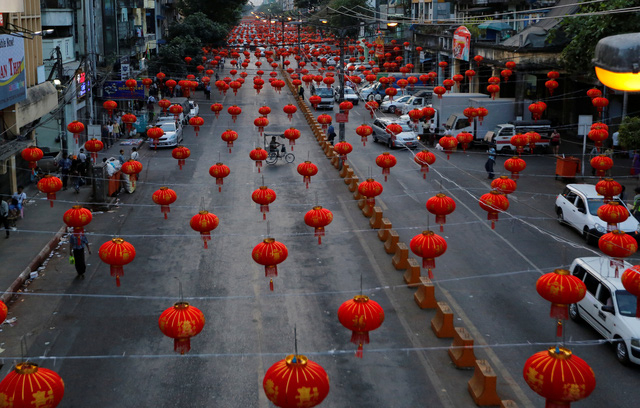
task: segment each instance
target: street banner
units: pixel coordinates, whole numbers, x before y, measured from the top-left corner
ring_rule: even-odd
[[[27,94],[26,89],[25,55],[24,50],[24,38],[8,35],[0,35],[0,110],[26,99]]]
[[[103,88],[103,99],[136,100],[144,100],[145,96],[144,87],[141,81],[138,81],[136,88],[132,91],[125,85],[125,81],[105,81]]]
[[[455,31],[453,37],[453,57],[460,60],[469,61],[469,57],[470,39],[471,35],[468,29],[464,26],[459,26]]]

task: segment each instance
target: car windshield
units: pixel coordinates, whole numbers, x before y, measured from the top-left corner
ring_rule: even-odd
[[[411,127],[408,123],[400,122],[391,122],[394,123],[395,123],[401,126],[403,132],[412,132],[413,130],[412,125]],[[387,125],[391,123],[389,123],[385,125],[385,129]]]
[[[176,131],[176,127],[175,123],[162,123],[160,126],[161,129],[165,132],[174,132]]]
[[[316,88],[316,94],[321,97],[332,97],[332,90],[328,88]]]
[[[344,93],[346,94],[350,94],[352,95],[356,93],[352,90],[353,89],[348,88],[345,88]]]
[[[616,299],[619,311],[622,316],[631,317],[635,317],[636,313],[636,297],[625,290],[616,290]]]
[[[605,204],[604,199],[605,198],[588,198],[588,202],[589,212],[592,215],[597,216],[597,212],[600,207]],[[618,199],[614,200],[620,205],[626,208],[626,205]]]

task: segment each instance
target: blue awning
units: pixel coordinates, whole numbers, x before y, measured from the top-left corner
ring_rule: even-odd
[[[165,20],[166,18],[165,16],[161,15],[156,15],[156,19],[161,20]]]
[[[160,39],[156,41],[156,44],[161,45],[163,45],[167,43],[168,42],[164,39]]]
[[[497,31],[504,31],[513,30],[513,29],[509,24],[499,21],[487,21],[477,26],[479,27],[477,28],[483,29],[487,29]]]

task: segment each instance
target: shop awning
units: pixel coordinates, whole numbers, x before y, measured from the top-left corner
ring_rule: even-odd
[[[499,21],[488,21],[483,23],[482,23],[477,27],[480,29],[487,29],[497,31],[504,31],[513,30],[513,28],[509,24]]]

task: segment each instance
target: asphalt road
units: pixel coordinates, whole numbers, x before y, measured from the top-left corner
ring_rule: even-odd
[[[74,268],[66,262],[67,246],[49,263],[43,276],[32,283],[31,292],[55,296],[24,296],[11,308],[19,323],[2,331],[3,377],[12,363],[5,356],[20,356],[20,337],[25,336],[29,356],[55,356],[59,358],[35,361],[58,372],[67,384],[62,407],[206,406],[235,407],[270,406],[262,390],[262,378],[269,366],[293,352],[295,326],[299,352],[322,365],[330,376],[331,390],[322,407],[473,407],[466,385],[473,372],[454,369],[446,352],[451,340],[436,339],[428,324],[434,312],[419,310],[398,272],[338,174],[322,154],[299,111],[290,124],[281,108],[294,100],[286,89],[279,95],[267,85],[258,97],[250,86],[250,77],[237,96],[213,93],[211,102],[198,99],[205,122],[197,138],[191,128],[187,129],[184,143],[192,152],[181,172],[170,151],[142,149],[143,172],[136,193],[121,197],[122,205],[112,211],[95,215],[88,229],[93,247],[86,279],[76,281]],[[574,257],[592,255],[593,248],[585,248],[576,233],[556,223],[552,203],[564,184],[553,177],[554,160],[547,157],[526,158],[528,165],[511,199],[510,216],[502,216],[492,231],[476,198],[490,190],[483,167],[486,156],[481,150],[453,154],[448,162],[442,153],[424,181],[410,151],[396,150],[397,164],[377,201],[406,244],[431,222],[423,203],[440,190],[455,198],[458,207],[445,224],[448,251],[435,262],[436,297],[452,306],[457,324],[468,328],[478,345],[488,345],[476,351],[477,358],[487,358],[498,375],[498,394],[504,399],[515,399],[521,407],[541,406],[543,402],[521,379],[525,359],[554,341],[554,323],[548,316],[549,304],[535,293],[535,281],[541,274],[571,263]],[[578,407],[624,407],[637,398],[640,369],[619,366],[611,346],[571,347],[594,368],[598,384],[593,394]],[[336,315],[339,305],[359,292],[361,278],[364,292],[383,306],[387,318],[379,329],[372,332],[362,360],[355,358],[349,331],[341,326]],[[265,166],[259,174],[248,152],[262,142],[253,123],[260,105],[271,106],[269,133],[280,132],[293,125],[304,133],[294,147],[295,163]],[[208,320],[202,333],[191,340],[192,350],[186,357],[173,354],[172,340],[163,336],[156,325],[160,313],[179,299],[181,283],[184,298],[202,310]],[[353,129],[370,118],[362,103],[351,112],[346,136],[355,148],[347,160],[361,177],[370,174],[383,182],[374,158],[387,148],[370,142],[364,147]],[[121,236],[136,246],[136,260],[126,266],[120,289],[96,254],[99,246],[113,236]],[[251,260],[251,250],[267,234],[287,245],[290,257],[279,266],[274,292],[270,292],[262,267]],[[320,247],[303,220],[304,213],[318,203],[335,214]],[[188,221],[202,207],[221,218],[207,249]],[[150,197],[162,184],[173,188],[178,196],[166,221]],[[262,184],[278,193],[265,222],[249,194]],[[232,169],[220,194],[207,169],[220,159]],[[568,340],[596,340],[600,337],[590,328],[569,322],[564,330]],[[307,158],[320,166],[307,191],[295,166]],[[240,133],[230,155],[220,136],[227,127]],[[234,103],[244,110],[235,125],[225,110]],[[226,108],[217,121],[207,105],[220,100]],[[502,170],[503,156],[495,167]]]

